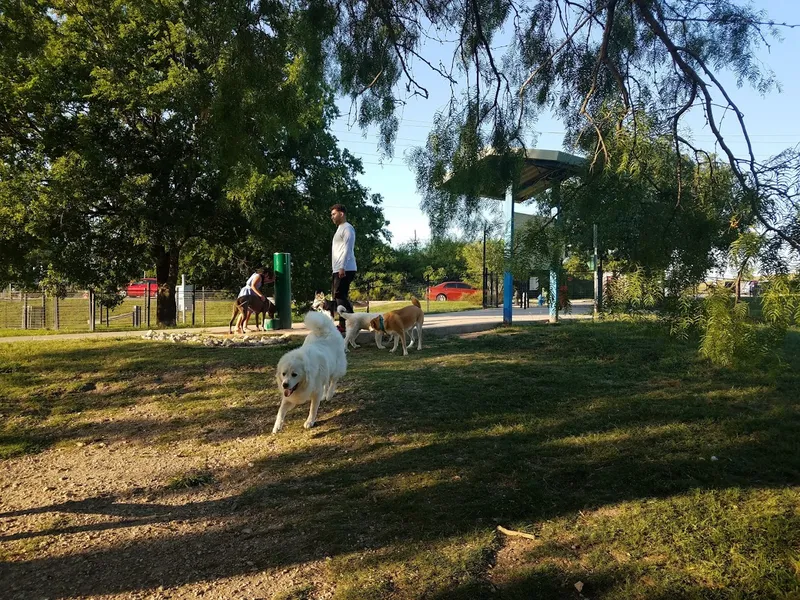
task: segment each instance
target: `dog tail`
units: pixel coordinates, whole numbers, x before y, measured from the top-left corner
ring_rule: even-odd
[[[417,306],[415,307],[421,308],[421,306],[419,302],[416,298],[412,298],[411,301],[412,305]]]
[[[338,305],[337,308],[337,313],[341,316],[346,319],[348,314],[354,314],[349,312],[348,311],[346,307],[342,305]]]
[[[321,312],[312,311],[307,313],[304,319],[304,323],[307,328],[318,335],[322,336],[328,333],[336,332],[335,326],[329,315]]]

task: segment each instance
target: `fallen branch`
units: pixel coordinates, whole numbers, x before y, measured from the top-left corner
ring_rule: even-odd
[[[527,533],[508,529],[502,526],[498,525],[497,528],[498,531],[509,536],[513,536],[527,538],[527,539],[536,540],[536,537],[532,534]]]

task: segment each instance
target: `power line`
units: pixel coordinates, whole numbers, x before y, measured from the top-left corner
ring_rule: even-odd
[[[784,138],[788,138],[800,142],[800,133],[767,133],[763,134],[757,133],[748,133],[749,139],[758,138],[769,138],[773,137]],[[406,124],[410,126],[419,127],[426,125],[430,128],[434,123],[430,121],[426,121],[407,119],[401,119],[401,125]],[[535,134],[542,135],[564,135],[568,132],[561,130],[546,130],[544,131],[536,131]],[[714,135],[710,134],[700,134],[692,136],[695,139],[716,139]],[[745,134],[724,134],[722,138],[745,138]],[[355,125],[347,131],[335,130],[330,130],[336,133],[352,133],[359,126]],[[411,125],[411,123],[418,123],[421,125]],[[411,141],[420,141],[413,138]]]
[[[380,163],[374,162],[362,161],[362,164],[364,164],[380,166],[385,167],[383,166],[396,167],[402,167],[409,168],[408,166],[403,164],[387,163]]]

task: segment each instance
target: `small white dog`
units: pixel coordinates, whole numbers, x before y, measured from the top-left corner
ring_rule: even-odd
[[[341,305],[337,307],[337,311],[342,318],[344,318],[346,325],[345,352],[349,351],[348,345],[354,348],[360,347],[355,341],[361,330],[369,330],[369,325],[371,320],[379,315],[379,313],[369,313],[359,312],[349,313],[345,307]],[[382,347],[381,339],[383,334],[377,330],[375,333],[375,341],[378,348]]]
[[[279,432],[283,426],[286,414],[296,406],[310,401],[309,415],[304,425],[306,429],[314,426],[321,399],[330,400],[335,394],[337,383],[346,373],[347,367],[344,341],[330,317],[318,312],[310,312],[305,316],[304,323],[310,331],[301,347],[290,351],[282,356],[277,366],[276,379],[282,398],[273,429],[273,433]]]

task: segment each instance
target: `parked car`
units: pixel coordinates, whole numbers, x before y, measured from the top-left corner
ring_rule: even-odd
[[[428,288],[428,294],[427,298],[430,300],[443,301],[456,301],[465,299],[479,292],[469,284],[462,282],[444,282]]]
[[[151,298],[155,298],[157,295],[157,278],[145,278],[128,284],[125,290],[125,295],[129,297],[144,297],[147,292],[147,284],[150,283],[150,294]]]

